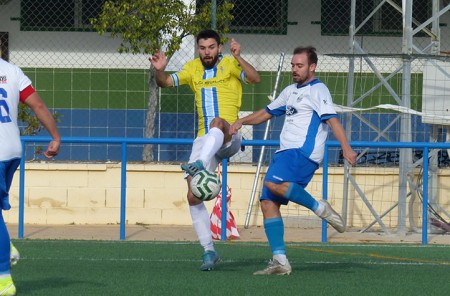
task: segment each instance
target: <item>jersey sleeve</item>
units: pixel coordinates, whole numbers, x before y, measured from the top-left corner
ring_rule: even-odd
[[[289,87],[283,90],[275,100],[268,105],[266,106],[265,110],[270,114],[273,116],[280,116],[285,114],[286,112],[286,106],[287,100],[289,97]]]
[[[230,58],[232,59],[232,63],[233,67],[231,72],[232,74],[233,75],[240,79],[242,83],[246,83],[245,77],[245,73],[242,69],[242,68],[238,62],[235,58]]]
[[[35,92],[34,88],[33,88],[31,80],[27,77],[19,67],[16,67],[16,72],[19,90],[20,92],[20,102],[24,102],[31,94]]]
[[[17,75],[19,86],[19,90],[21,91],[25,89],[27,87],[32,84],[31,80],[27,77],[19,67],[16,67],[17,71]]]
[[[325,121],[333,117],[337,117],[337,115],[333,102],[331,95],[327,87],[322,83],[314,85],[312,89],[311,94],[312,97],[311,100],[313,103],[313,107],[317,113],[320,117],[321,121]]]
[[[182,70],[172,74],[171,75],[174,85],[172,86],[177,87],[181,85],[189,84],[193,71],[192,61],[190,62],[189,62],[184,65]]]
[[[26,102],[25,101],[29,96],[35,92],[35,90],[32,85],[30,85],[21,91],[20,92],[20,102],[22,103]]]

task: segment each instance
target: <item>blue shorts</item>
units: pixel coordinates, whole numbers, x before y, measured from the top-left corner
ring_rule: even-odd
[[[265,177],[264,181],[268,181],[279,184],[286,182],[291,182],[296,183],[305,188],[311,180],[316,170],[318,169],[319,165],[303,155],[300,149],[287,149],[275,153],[272,160]],[[260,200],[270,200],[287,206],[289,200],[283,197],[274,194],[263,185],[262,194]]]
[[[18,159],[14,159],[6,161],[0,161],[0,210],[9,210],[11,207],[9,203],[9,191],[15,171],[16,171],[20,163],[20,159],[16,158]]]

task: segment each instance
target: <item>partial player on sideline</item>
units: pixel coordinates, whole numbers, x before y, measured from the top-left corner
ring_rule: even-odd
[[[50,134],[52,139],[44,153],[44,157],[52,158],[59,153],[60,143],[60,136],[53,117],[40,97],[35,91],[29,78],[24,74],[20,68],[5,61],[6,60],[0,59],[0,104],[2,112],[0,118],[0,141],[1,145],[0,154],[0,251],[0,295],[16,295],[16,288],[11,277],[10,266],[10,259],[13,264],[19,256],[18,251],[13,247],[11,252],[10,236],[6,227],[2,212],[10,209],[9,196],[9,190],[12,182],[13,176],[20,163],[22,152],[22,146],[20,138],[20,131],[18,125],[18,117],[19,103],[23,103],[30,107],[38,119]]]

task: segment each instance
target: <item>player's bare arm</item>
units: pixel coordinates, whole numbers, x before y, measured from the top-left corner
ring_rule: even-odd
[[[345,132],[340,122],[337,118],[329,118],[331,119],[327,120],[327,124],[329,125],[332,130],[335,137],[341,145],[343,152],[343,156],[351,165],[355,165],[356,163],[357,158],[357,154],[351,147],[345,134]]]
[[[242,58],[240,54],[241,52],[241,47],[239,43],[234,39],[232,37],[230,45],[230,50],[233,56],[239,63],[246,76],[246,82],[255,84],[260,82],[260,78],[259,74],[254,67]]]
[[[168,62],[164,52],[161,52],[157,50],[149,59],[151,63],[151,64],[155,70],[155,74],[156,82],[159,86],[164,88],[167,87],[171,87],[173,86],[173,82],[171,76],[166,74],[165,71]]]
[[[59,153],[60,144],[61,140],[60,135],[56,126],[56,123],[52,115],[43,102],[39,95],[35,92],[26,99],[24,103],[32,109],[38,119],[46,129],[52,137],[52,141],[49,144],[44,154],[47,158],[51,158],[55,156]]]
[[[245,117],[239,119],[231,125],[230,130],[231,131],[229,131],[231,135],[236,134],[243,125],[255,125],[259,124],[268,120],[273,117],[264,109],[255,112]]]

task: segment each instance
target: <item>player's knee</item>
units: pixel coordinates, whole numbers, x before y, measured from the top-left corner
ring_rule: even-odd
[[[267,211],[271,206],[271,202],[268,200],[264,200],[264,199],[260,201],[260,205],[261,209],[263,212],[263,213]]]
[[[199,204],[203,202],[198,198],[195,197],[193,193],[189,190],[187,194],[187,198],[189,206],[192,206],[197,205]]]
[[[186,178],[187,188],[187,195],[186,195],[189,206],[197,205],[201,203],[202,201],[196,197],[194,195],[190,189],[190,183],[192,179],[191,175]]]
[[[281,214],[280,214],[279,210],[280,204],[273,201],[267,200],[261,200],[260,204],[262,213],[263,213],[264,219],[267,219],[276,217],[280,217]]]
[[[215,117],[211,122],[210,124],[210,128],[216,127],[217,128],[221,129],[223,131],[225,127],[225,120],[219,117]]]

